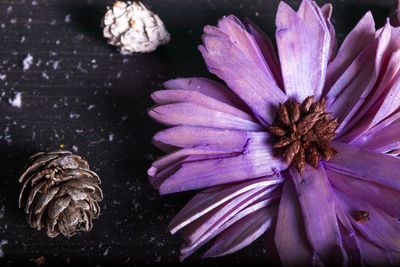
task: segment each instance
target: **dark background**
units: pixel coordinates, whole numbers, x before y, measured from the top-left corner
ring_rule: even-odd
[[[33,264],[31,260],[43,255],[49,264],[88,265],[176,263],[181,241],[179,237],[165,233],[165,228],[174,215],[194,193],[189,193],[160,197],[147,181],[146,171],[152,160],[161,154],[151,144],[151,137],[160,127],[147,117],[146,111],[152,104],[149,97],[150,93],[161,86],[162,82],[175,77],[196,76],[209,76],[197,48],[204,24],[215,24],[219,17],[230,14],[249,17],[256,22],[272,37],[274,30],[274,20],[278,1],[274,0],[224,0],[195,0],[191,1],[165,0],[142,1],[161,17],[172,36],[172,42],[153,53],[122,56],[114,47],[110,47],[103,38],[100,23],[106,5],[111,5],[113,1],[97,0],[0,0],[0,225],[0,256],[0,265]],[[23,212],[17,208],[17,199],[19,190],[18,175],[30,155],[39,151],[57,149],[62,146],[83,156],[102,179],[105,198],[102,204],[102,215],[94,224],[94,229],[89,233],[81,233],[69,239],[60,236],[52,240],[42,232],[31,229],[25,221]],[[339,0],[334,2],[333,20],[339,39],[343,38],[367,10],[372,10],[378,26],[382,26],[395,1],[357,0]],[[265,263],[267,251],[263,248],[263,239],[230,257],[203,261],[198,254],[189,259],[186,264],[228,265],[239,263]],[[18,92],[22,94],[22,108],[12,107],[9,102]],[[33,64],[30,69],[23,71],[22,61],[29,53],[33,58]],[[286,1],[294,7],[298,7],[299,1]]]

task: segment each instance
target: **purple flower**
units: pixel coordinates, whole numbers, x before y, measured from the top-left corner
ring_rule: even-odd
[[[275,249],[283,265],[375,265],[400,264],[400,161],[400,119],[400,28],[394,28],[388,23],[377,31],[371,13],[365,15],[337,49],[335,30],[330,21],[332,5],[317,6],[315,2],[304,0],[297,13],[284,3],[279,4],[276,21],[276,35],[277,53],[268,37],[250,21],[241,21],[233,16],[223,17],[216,26],[204,27],[203,45],[199,48],[210,71],[224,81],[226,85],[204,78],[175,79],[165,83],[165,89],[151,94],[157,105],[149,111],[150,116],[159,122],[171,127],[156,134],[153,142],[168,155],[155,161],[148,171],[152,185],[163,194],[202,189],[177,215],[170,224],[169,230],[172,234],[182,229],[184,244],[180,251],[182,260],[213,239],[203,257],[215,257],[232,253],[248,245],[266,232],[268,247],[267,254],[272,257]],[[311,95],[309,104],[299,105]],[[331,132],[324,132],[329,122]]]

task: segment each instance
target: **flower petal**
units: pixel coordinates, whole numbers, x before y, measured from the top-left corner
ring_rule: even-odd
[[[363,149],[350,145],[338,142],[334,142],[333,145],[338,153],[329,161],[323,164],[328,168],[340,173],[341,173],[359,178],[369,182],[376,183],[396,190],[400,190],[400,179],[397,179],[400,168],[400,159],[387,155]]]
[[[276,184],[272,178],[264,177],[247,182],[231,185],[227,185],[216,187],[214,187],[199,193],[186,204],[170,223],[167,230],[173,234],[205,214],[226,202],[238,196],[256,188],[264,188]]]
[[[383,131],[388,127],[397,122],[400,118],[400,114],[399,110],[377,124],[375,125],[371,128],[367,130],[366,129],[361,127],[357,127],[356,129],[352,129],[349,135],[346,135],[339,140],[343,139],[342,138],[345,140],[350,139],[348,140],[352,140],[348,143],[354,145],[359,146],[363,146],[364,143],[370,141],[370,137],[381,131]],[[365,121],[368,121],[369,116],[366,116]],[[364,126],[363,122],[357,126],[361,125]],[[348,138],[349,136],[350,134],[350,138]]]
[[[177,103],[175,104],[168,104],[154,107],[149,112],[149,116],[159,122],[170,126],[179,125],[199,126],[220,128],[225,129],[231,129],[255,131],[259,131],[263,129],[260,125],[254,122],[246,120],[230,114],[204,107],[194,103]]]
[[[361,254],[360,250],[359,245],[356,238],[356,232],[351,224],[351,223],[335,197],[335,209],[337,218],[339,222],[339,228],[341,233],[343,245],[344,247],[349,261],[348,264],[344,264],[344,266],[350,265],[351,266],[357,266],[361,265]],[[326,170],[327,176],[328,176],[328,170]]]
[[[153,169],[151,171],[154,175],[150,175],[150,182],[156,189],[160,189],[161,184],[163,184],[168,178],[179,170],[184,164],[200,162],[206,160],[210,160],[215,159],[220,160],[224,158],[228,158],[233,157],[238,155],[238,153],[220,153],[222,152],[213,153],[213,151],[207,151],[204,153],[194,153],[187,156],[168,166],[161,170]]]
[[[390,89],[387,94],[382,101],[376,114],[371,124],[375,125],[379,122],[395,112],[398,112],[399,107],[400,103],[400,89],[399,91],[400,83],[400,73],[399,71],[393,81],[393,84],[390,85]],[[397,55],[397,59],[400,59],[400,51],[395,55]]]
[[[391,262],[393,266],[399,266],[400,264],[400,253],[398,252],[391,251],[387,251],[386,253]]]
[[[234,130],[228,130],[212,128],[185,126],[177,126],[161,131],[154,136],[154,140],[173,146],[185,148],[194,148],[203,150],[207,150],[227,152],[243,152],[250,139],[261,140],[257,142],[262,142],[270,138],[268,132],[250,132]]]
[[[204,160],[186,163],[183,163],[180,169],[166,179],[160,187],[160,194],[166,194],[181,191],[198,189],[212,186],[257,178],[259,177],[273,175],[286,168],[286,164],[281,159],[273,155],[272,147],[267,144],[254,144],[251,139],[246,150],[240,155],[217,159]]]
[[[370,205],[366,202],[352,196],[346,194],[339,190],[335,190],[335,194],[340,205],[347,215],[353,225],[366,239],[386,250],[400,252],[400,222],[395,218],[391,217],[384,212]],[[367,211],[369,215],[368,219],[364,221],[357,221],[353,218],[353,214],[358,211]]]
[[[333,61],[333,60],[336,56],[337,45],[335,28],[334,27],[330,20],[331,18],[333,8],[332,4],[327,3],[329,4],[325,4],[320,8],[321,12],[325,18],[325,22],[329,31],[330,36],[329,55],[329,62]],[[312,1],[313,5],[316,5],[316,3]],[[328,67],[329,69],[329,64]]]
[[[257,187],[249,191],[235,197],[219,206],[215,209],[200,218],[192,224],[188,225],[185,229],[183,233],[183,237],[187,243],[192,244],[199,240],[203,236],[210,232],[214,231],[220,227],[224,223],[246,207],[250,205],[263,197],[271,195],[271,192],[276,191],[277,187],[276,185],[274,186],[264,187],[266,186]]]
[[[276,32],[276,39],[278,48],[286,94],[297,101],[301,102],[310,95],[314,95],[318,98],[320,97],[325,80],[325,76],[327,64],[329,57],[330,35],[325,23],[321,23],[321,17],[319,16],[320,10],[316,10],[312,5],[310,1],[303,1],[297,14],[285,3],[281,2],[278,8],[276,22],[277,31]]]
[[[327,75],[325,87],[325,91],[328,92],[333,85],[344,72],[352,63],[363,50],[374,40],[375,36],[375,23],[371,12],[367,12],[364,16],[358,23],[355,27],[347,36],[343,42],[335,58],[328,66],[327,71]]]
[[[333,113],[340,123],[340,127],[336,130],[340,133],[364,102],[368,95],[371,91],[377,80],[378,76],[385,53],[384,52],[388,46],[391,36],[390,25],[387,24],[378,37],[361,53],[343,73],[327,94],[328,106],[329,111]]]
[[[371,128],[387,117],[397,110],[400,104],[400,94],[398,89],[400,85],[400,66],[398,63],[400,60],[400,50],[393,53],[390,57],[390,59],[387,65],[382,71],[380,82],[375,87],[362,107],[347,125],[343,128],[342,132],[346,132],[352,127],[356,128],[348,133],[347,132],[345,137],[341,137],[340,140],[344,142],[350,142],[363,132]]]
[[[237,251],[247,246],[259,237],[270,227],[272,223],[272,219],[276,213],[276,209],[267,209],[258,210],[245,217],[234,224],[218,236],[216,240],[211,247],[211,248],[206,251],[203,257],[216,257],[226,255]]]
[[[219,151],[217,151],[213,152],[208,150],[194,149],[178,149],[178,150],[163,156],[154,161],[151,168],[149,168],[148,173],[149,175],[153,175],[158,171],[162,170],[175,163],[191,155],[203,155],[208,153],[211,154],[213,153],[218,154],[223,154]]]
[[[393,205],[393,203],[400,203],[400,192],[393,190],[387,188],[373,183],[367,182],[357,178],[335,172],[328,169],[327,168],[326,172],[331,182],[334,186],[342,191],[348,195],[355,196],[373,206],[381,209],[393,217],[400,218],[400,207],[397,205]]]
[[[321,58],[322,68],[322,72],[324,77],[321,78],[321,84],[315,95],[319,97],[322,92],[326,77],[327,65],[329,61],[333,58],[336,52],[336,48],[335,30],[333,26],[330,21],[331,16],[333,8],[331,4],[326,4],[320,8],[316,2],[312,1],[304,0],[301,4],[297,13],[305,23],[309,26],[311,34],[315,36],[322,37],[320,41],[322,46],[323,46],[321,51],[322,55]]]
[[[276,247],[275,241],[274,239],[276,226],[277,224],[276,220],[277,219],[273,220],[273,223],[269,229],[268,228],[266,232],[264,235],[264,249],[267,253],[266,264],[266,266],[281,266],[281,262],[280,257],[278,251]],[[277,208],[279,208],[279,203],[277,203]]]
[[[186,90],[198,92],[215,99],[228,105],[242,109],[247,111],[248,107],[246,105],[236,94],[232,94],[232,91],[226,86],[218,82],[205,78],[179,78],[177,79],[170,80],[164,83],[164,88],[172,90]]]
[[[151,96],[154,101],[159,105],[171,104],[176,103],[194,103],[213,110],[223,112],[247,120],[252,121],[256,121],[254,117],[248,114],[243,111],[232,106],[219,101],[211,97],[209,97],[201,93],[195,91],[183,90],[161,90],[159,91],[153,92]]]
[[[360,236],[357,236],[357,241],[359,244],[361,250],[363,262],[368,266],[393,266],[391,261],[387,253],[382,249],[375,245],[371,242]]]
[[[309,266],[312,264],[313,252],[312,248],[311,248],[306,235],[303,220],[301,213],[301,208],[298,202],[293,183],[290,179],[287,179],[284,184],[282,196],[280,201],[277,221],[275,233],[275,243],[283,266]]]
[[[277,197],[274,191],[273,193],[263,197],[254,203],[250,205],[244,209],[240,211],[231,218],[218,227],[211,230],[207,232],[202,236],[195,242],[191,244],[186,244],[180,249],[181,255],[180,259],[182,260],[189,256],[200,247],[232,225],[243,218],[252,213],[258,210],[262,209],[271,205]]]
[[[253,22],[250,19],[246,18],[244,23],[248,31],[252,36],[258,47],[264,58],[275,81],[279,88],[283,88],[283,82],[282,77],[279,60],[278,60],[276,52],[272,42],[268,36]]]
[[[265,72],[265,68],[261,68],[259,63],[254,61],[254,55],[259,55],[259,50],[250,35],[238,21],[238,19],[231,17],[221,19],[221,23],[229,25],[238,31],[232,32],[224,32],[223,30],[227,31],[227,26],[222,30],[215,27],[206,26],[204,30],[203,41],[204,45],[199,48],[210,71],[226,82],[226,83],[249,107],[260,121],[264,124],[269,124],[274,120],[278,105],[286,101],[287,97],[275,84],[274,80]],[[254,45],[243,50],[245,40]],[[244,39],[239,43],[235,44],[233,40]]]
[[[355,144],[365,149],[373,150],[377,152],[385,153],[390,151],[396,149],[400,148],[400,122],[398,121],[384,128],[377,131],[369,131],[360,141],[364,142],[362,143],[359,142]]]
[[[229,36],[231,41],[240,51],[244,52],[251,61],[270,79],[276,84],[275,78],[265,58],[254,37],[247,30],[245,26],[237,17],[232,15],[225,17],[218,22],[218,29],[225,33]]]
[[[291,175],[296,189],[303,215],[305,227],[310,244],[324,263],[337,263],[334,265],[339,265],[344,259],[340,234],[338,223],[336,216],[332,189],[327,178],[324,170],[321,165],[316,169],[307,164],[303,175],[293,168],[289,169]]]
[[[206,154],[208,158],[211,155],[218,155],[219,158],[226,156],[226,153],[222,153],[221,151],[215,151],[196,149],[179,149],[160,158],[156,160],[148,170],[147,173],[149,177],[149,180],[153,187],[158,188],[162,182],[167,178],[159,176],[163,176],[164,172],[169,169],[177,169],[180,164],[189,158],[195,156],[201,156],[205,157]]]

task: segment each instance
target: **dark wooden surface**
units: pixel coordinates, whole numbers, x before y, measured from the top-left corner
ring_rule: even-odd
[[[143,1],[155,12],[159,14],[172,35],[172,42],[154,53],[142,55],[122,56],[103,39],[100,26],[101,17],[109,1],[101,0],[0,0],[0,215],[0,232],[1,250],[4,254],[0,259],[0,264],[29,264],[32,259],[43,256],[47,259],[47,263],[73,265],[86,263],[90,265],[176,263],[181,238],[165,233],[165,229],[172,217],[194,193],[187,193],[171,196],[161,197],[150,187],[145,173],[152,160],[161,154],[150,144],[151,137],[160,127],[148,119],[146,111],[152,104],[148,95],[160,86],[163,81],[180,76],[208,76],[205,66],[197,50],[203,26],[207,24],[215,24],[218,18],[227,14],[246,16],[254,20],[271,36],[274,31],[274,19],[278,1],[274,0],[195,0],[191,1],[163,0]],[[17,177],[30,155],[38,151],[56,149],[60,147],[75,151],[88,160],[92,167],[102,178],[105,198],[102,204],[102,214],[90,233],[81,233],[69,239],[61,237],[50,239],[44,233],[33,230],[26,224],[23,212],[16,207],[19,188]],[[334,21],[340,40],[349,31],[367,10],[372,10],[378,26],[382,25],[394,1],[356,0],[334,0]],[[268,252],[263,249],[263,239],[235,255],[215,260],[200,260],[198,254],[189,259],[188,263],[219,265],[250,262],[263,263]],[[22,93],[22,108],[12,107],[7,101],[18,93]],[[33,64],[30,69],[23,71],[22,60],[29,54],[33,56]],[[293,6],[297,6],[299,1],[288,1]]]

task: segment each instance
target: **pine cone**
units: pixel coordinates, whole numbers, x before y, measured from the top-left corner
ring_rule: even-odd
[[[120,47],[123,54],[131,54],[135,52],[151,52],[157,49],[158,46],[168,43],[170,40],[170,35],[165,28],[164,24],[158,16],[148,9],[139,1],[116,1],[112,7],[108,7],[108,10],[103,18],[102,24],[104,28],[103,33],[104,37],[108,39],[108,43],[115,46]]]
[[[100,213],[100,209],[98,202],[103,199],[103,194],[99,186],[101,182],[97,174],[89,170],[89,165],[86,161],[68,151],[55,151],[47,153],[43,152],[34,155],[30,158],[30,162],[25,168],[19,180],[22,186],[19,198],[19,207],[25,206],[29,224],[38,230],[46,229],[48,236],[52,238],[61,233],[65,236],[71,236],[78,231],[89,231],[93,228],[92,219],[97,219]]]

